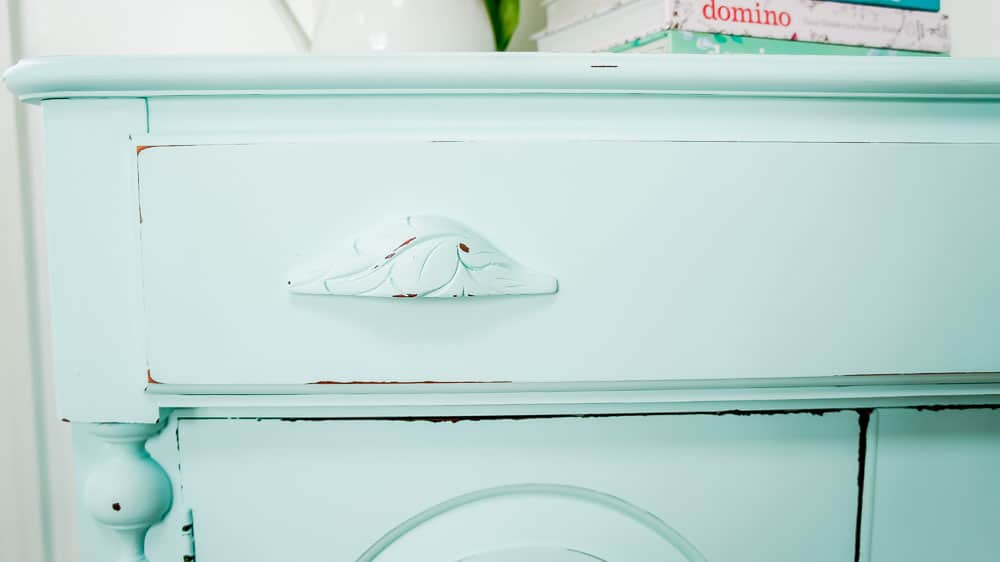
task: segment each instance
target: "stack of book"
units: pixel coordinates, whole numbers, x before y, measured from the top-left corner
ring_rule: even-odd
[[[740,53],[770,54],[907,55],[945,55],[950,49],[948,17],[940,12],[940,0],[543,0],[547,16],[547,28],[535,36],[539,51],[581,52]]]

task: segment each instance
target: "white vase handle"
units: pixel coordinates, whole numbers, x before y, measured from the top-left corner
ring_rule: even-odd
[[[271,0],[272,5],[280,17],[297,49],[302,52],[309,52],[311,48],[311,40],[299,20],[291,9],[286,0]]]

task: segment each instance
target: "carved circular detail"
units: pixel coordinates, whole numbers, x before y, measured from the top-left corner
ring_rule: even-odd
[[[608,562],[593,554],[574,549],[554,547],[518,547],[482,553],[463,558],[456,562],[596,562]]]
[[[562,484],[536,483],[524,483],[500,486],[478,490],[454,497],[431,507],[411,517],[388,532],[372,545],[358,558],[358,562],[372,562],[402,537],[431,520],[461,507],[482,501],[500,497],[526,495],[561,497],[590,503],[618,513],[653,532],[670,545],[689,562],[707,562],[703,554],[686,538],[654,514],[616,496],[588,488]],[[595,558],[587,553],[570,549],[562,550]],[[485,553],[477,556],[492,555]]]

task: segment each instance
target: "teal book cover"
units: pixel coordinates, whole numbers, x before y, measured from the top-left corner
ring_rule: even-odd
[[[898,50],[818,43],[695,32],[680,30],[669,30],[655,33],[612,47],[610,52],[629,52],[699,54],[769,54],[792,55],[844,55],[867,56],[943,56],[938,53]]]
[[[839,2],[880,6],[894,7],[895,8],[936,12],[940,10],[940,0],[829,0]]]

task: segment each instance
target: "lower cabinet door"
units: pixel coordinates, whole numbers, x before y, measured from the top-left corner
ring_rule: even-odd
[[[444,421],[374,420],[180,420],[179,436],[184,501],[193,509],[198,562],[307,560],[400,562],[433,561],[501,562],[672,561],[848,562],[853,561],[858,494],[858,416],[854,411],[822,414],[738,415],[664,415]]]
[[[877,411],[874,447],[868,457],[874,478],[871,484],[866,480],[866,494],[870,496],[868,519],[870,538],[865,547],[867,561],[939,562],[949,560],[968,562],[994,562],[1000,558],[1000,409],[921,411],[909,409]]]

